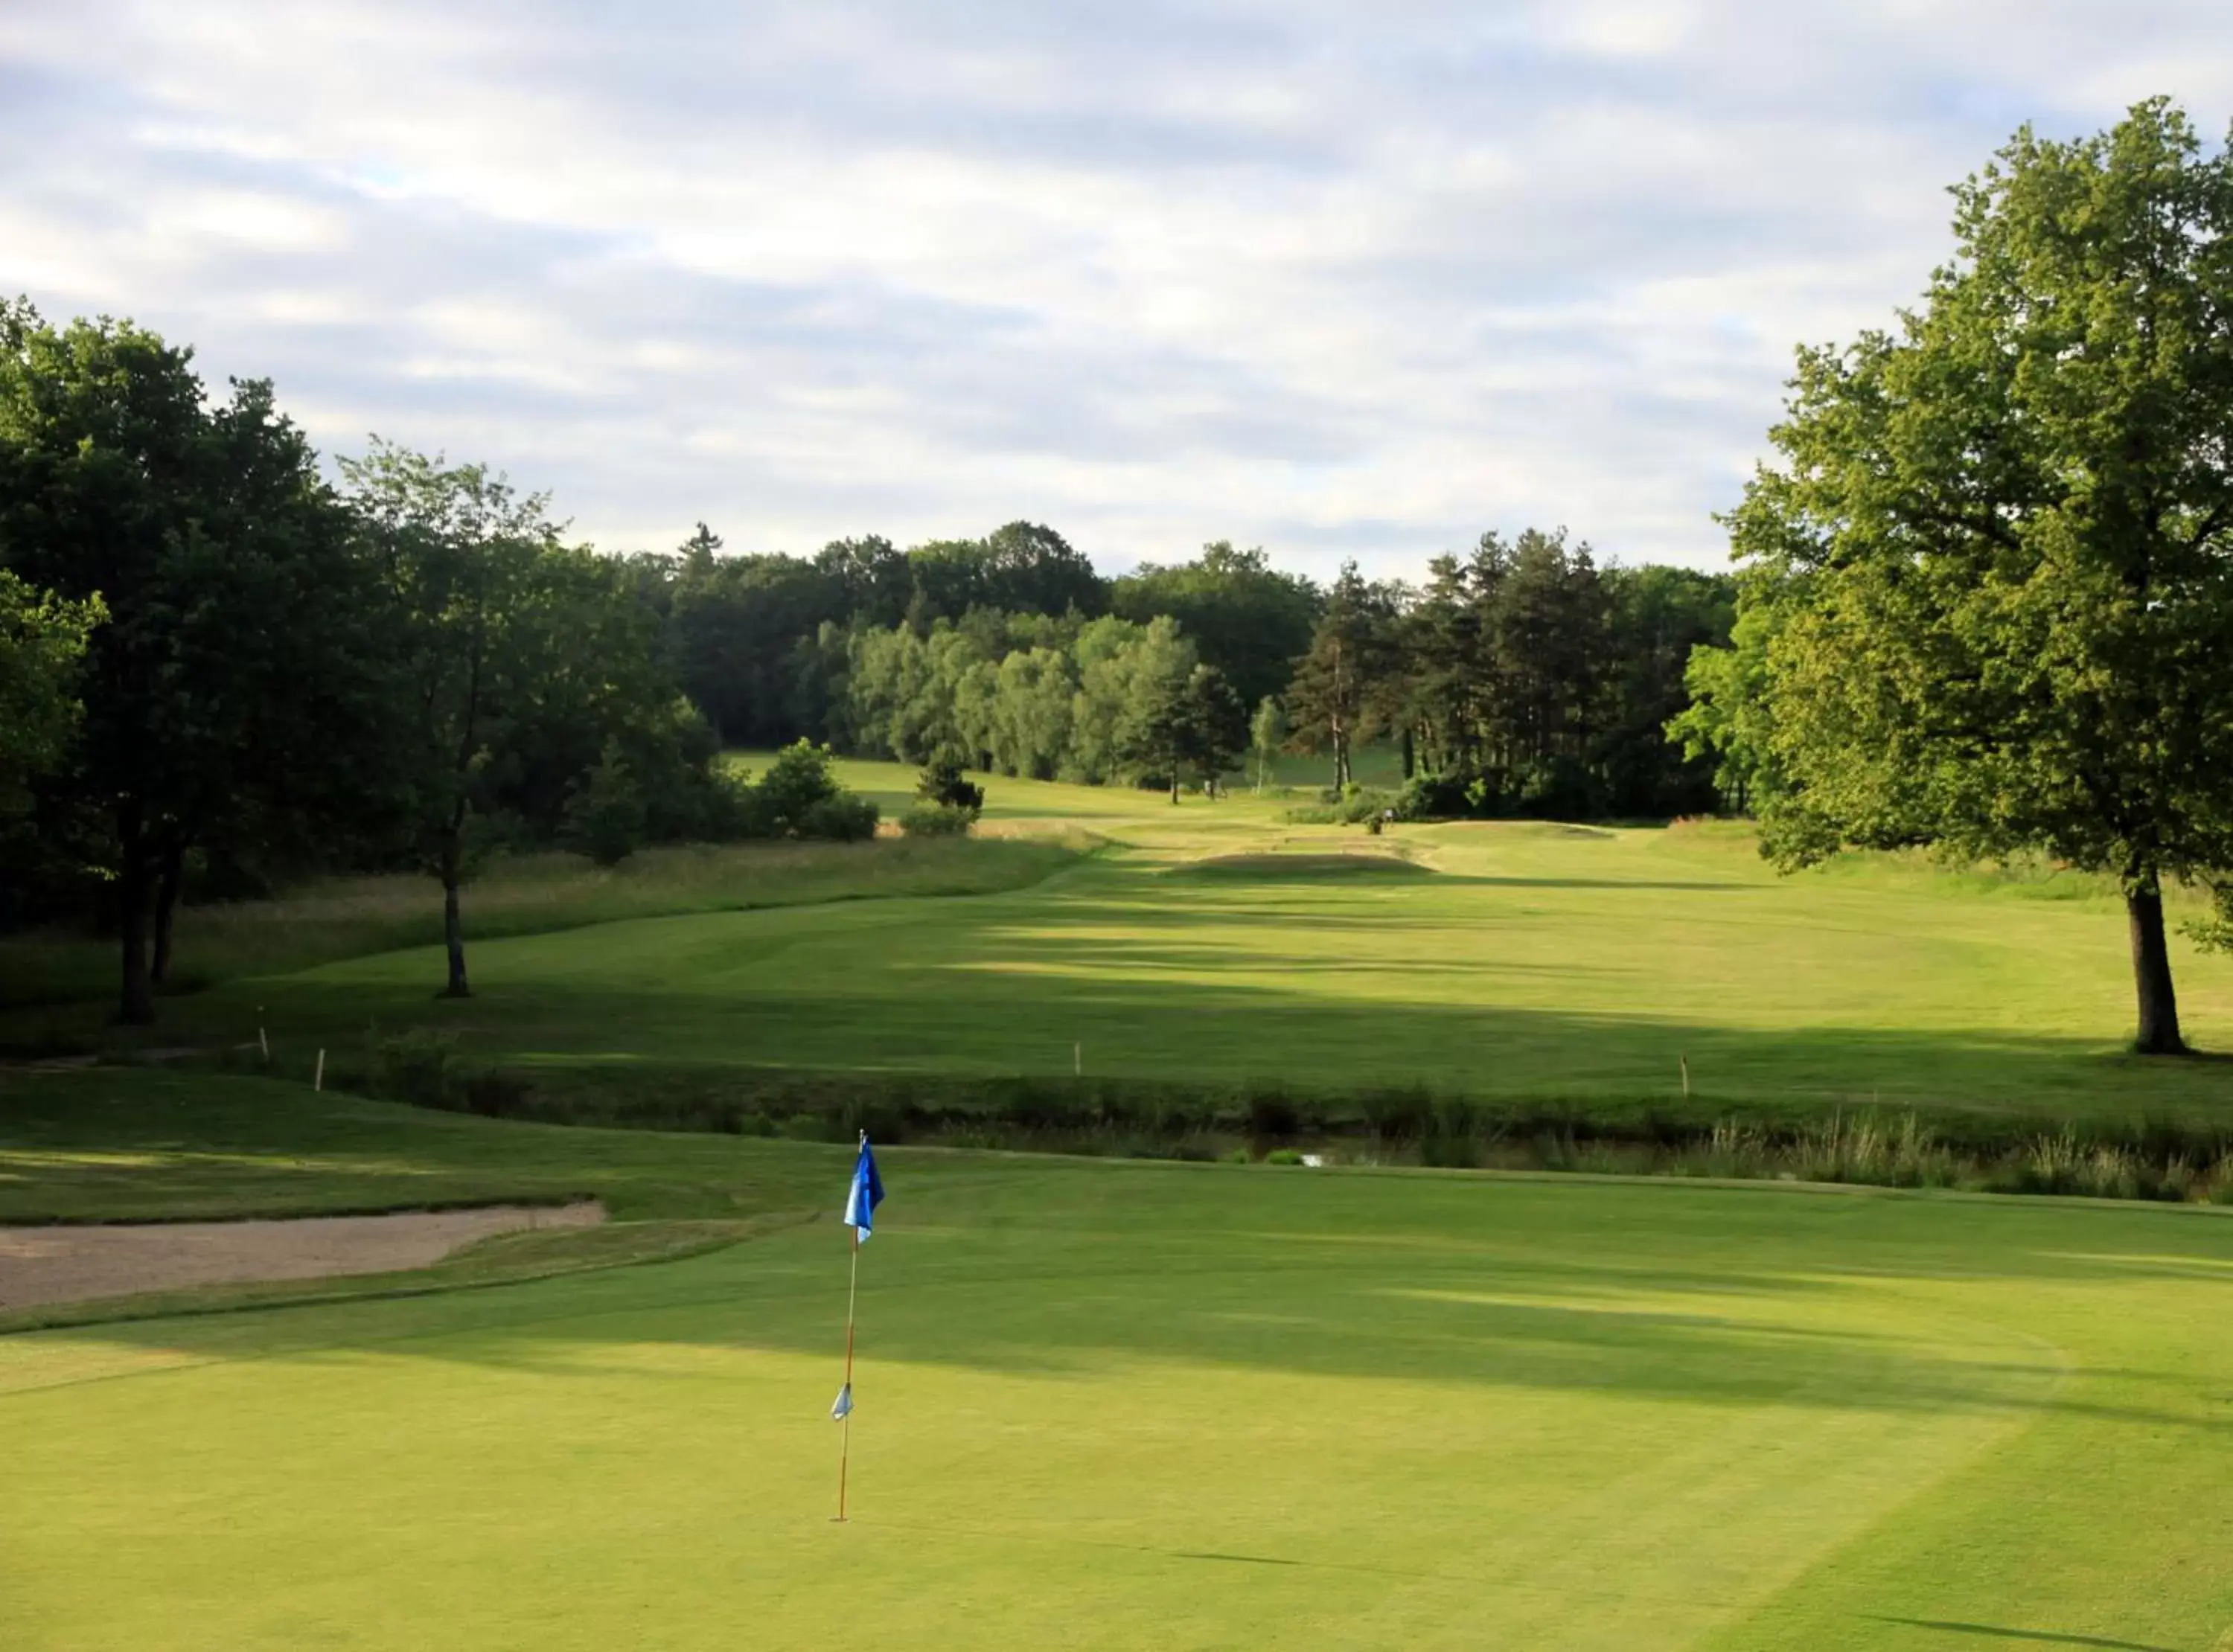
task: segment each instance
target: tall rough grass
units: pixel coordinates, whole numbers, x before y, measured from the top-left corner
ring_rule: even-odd
[[[1296,1161],[1305,1150],[1325,1162],[1764,1180],[2233,1204],[2233,1154],[2225,1140],[2165,1126],[2021,1132],[1952,1138],[1917,1114],[1867,1109],[1782,1125],[1733,1118],[1703,1121],[1649,1109],[1620,1117],[1573,1108],[1524,1114],[1467,1097],[1396,1088],[1350,1097],[1304,1093],[1285,1085],[1209,1087],[1119,1078],[864,1075],[727,1069],[536,1070],[531,1076],[467,1063],[442,1036],[414,1031],[374,1043],[361,1060],[337,1063],[329,1078],[394,1100],[553,1122],[701,1130],[845,1141],[863,1129],[879,1141],[1102,1155]]]

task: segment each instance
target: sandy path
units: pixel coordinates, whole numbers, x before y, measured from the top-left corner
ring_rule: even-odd
[[[367,1216],[146,1225],[0,1226],[0,1311],[75,1299],[220,1283],[283,1280],[402,1270],[429,1265],[470,1242],[498,1233],[531,1227],[579,1227],[602,1222],[606,1213],[593,1200],[557,1208],[510,1206]]]

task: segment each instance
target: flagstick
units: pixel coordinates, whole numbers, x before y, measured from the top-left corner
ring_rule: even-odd
[[[851,1232],[851,1254],[848,1308],[846,1360],[843,1387],[849,1396],[853,1377],[855,1330],[855,1308],[857,1287],[858,1255],[860,1246],[859,1230],[854,1227]],[[841,1425],[841,1469],[838,1508],[835,1521],[842,1523],[846,1520],[846,1492],[850,1455],[850,1427],[852,1407],[849,1404]]]

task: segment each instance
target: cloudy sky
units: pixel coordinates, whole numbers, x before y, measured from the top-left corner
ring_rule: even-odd
[[[1053,524],[1110,571],[1227,537],[1319,574],[1347,556],[1395,574],[1494,527],[1566,523],[1618,560],[1722,561],[1712,512],[1732,502],[1774,414],[1792,346],[1885,320],[1947,250],[1945,187],[2024,122],[2075,135],[2157,91],[2176,94],[2212,135],[2233,115],[2233,23],[2222,0],[1687,0],[1429,3],[1424,0],[0,0],[0,283],[52,315],[124,314],[196,346],[209,375],[265,374],[325,450],[351,451],[370,433],[499,465],[610,548],[666,547],[705,517],[738,550],[809,550],[835,536],[879,530],[905,543],[1028,517]]]

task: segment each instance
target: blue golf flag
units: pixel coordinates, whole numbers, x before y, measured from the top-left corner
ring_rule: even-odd
[[[843,1220],[856,1230],[857,1239],[864,1241],[871,1236],[874,1210],[884,1199],[884,1191],[865,1132],[861,1136],[859,1151]]]
[[[854,1408],[851,1382],[848,1382],[843,1387],[831,1409],[832,1421],[842,1421],[850,1415]]]

